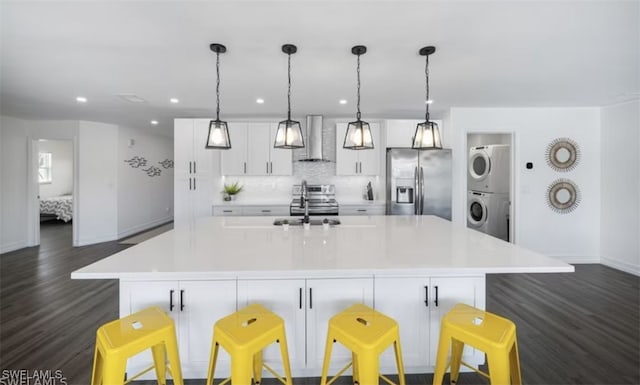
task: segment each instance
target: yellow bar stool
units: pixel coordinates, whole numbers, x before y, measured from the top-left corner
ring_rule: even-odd
[[[463,304],[457,304],[443,317],[433,383],[435,385],[441,385],[448,365],[450,368],[450,384],[455,384],[458,379],[460,365],[464,365],[490,380],[490,384],[522,384],[516,336],[516,326],[512,321],[488,312]],[[489,375],[462,361],[462,355],[465,344],[482,351],[486,354],[489,370]],[[451,345],[451,358],[450,365],[447,364],[447,357]]]
[[[158,383],[162,385],[166,384],[166,373],[169,372],[175,385],[183,385],[183,382],[174,322],[164,311],[157,307],[151,307],[104,325],[97,330],[96,344],[91,385],[112,385],[129,383],[155,367]],[[152,350],[154,365],[131,377],[125,382],[125,374],[127,359],[149,348]],[[169,362],[167,366],[167,357]]]
[[[222,346],[229,354],[231,358],[231,377],[218,384],[223,385],[230,381],[234,385],[251,385],[252,371],[255,384],[260,384],[262,377],[262,368],[264,367],[282,383],[288,385],[292,385],[292,380],[288,352],[284,320],[260,304],[252,304],[236,312],[217,321],[214,326],[211,355],[208,372],[207,385],[212,385],[219,347]],[[262,361],[262,350],[273,343],[279,343],[286,378],[283,378],[270,367]]]
[[[379,372],[379,357],[390,345],[394,346],[397,369],[400,385],[405,385],[405,380],[399,334],[399,328],[396,321],[369,307],[361,304],[355,304],[331,318],[329,323],[321,381],[321,385],[330,385],[351,366],[353,366],[353,382],[365,385],[379,384],[379,378],[390,384],[395,385],[391,380]],[[352,362],[348,364],[327,382],[328,371],[330,363],[333,342],[339,342],[347,348],[352,351]]]

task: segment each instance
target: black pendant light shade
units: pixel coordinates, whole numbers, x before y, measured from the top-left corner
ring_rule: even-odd
[[[216,68],[217,72],[216,93],[217,100],[216,119],[209,122],[209,129],[206,146],[205,147],[209,149],[230,149],[231,145],[230,140],[227,122],[219,120],[220,106],[219,87],[220,83],[219,54],[226,52],[226,47],[221,44],[214,43],[209,46],[211,50],[216,53]]]
[[[357,120],[349,123],[347,129],[343,146],[342,148],[356,150],[373,149],[374,147],[369,123],[361,120],[360,103],[360,55],[366,53],[366,47],[359,45],[353,47],[351,51],[353,54],[357,56],[357,112],[356,116]]]
[[[416,130],[411,148],[420,150],[433,149],[442,149],[442,142],[437,124],[429,120],[429,71],[428,73],[429,56],[435,52],[435,47],[431,46],[420,48],[419,54],[426,57],[425,71],[426,83],[426,98],[425,102],[426,106],[425,121],[418,124]]]
[[[291,55],[297,52],[297,46],[290,44],[286,44],[281,47],[283,52],[288,55],[288,112],[287,119],[279,123],[274,143],[274,148],[289,149],[304,148],[304,143],[300,122],[291,120],[291,104],[290,100],[291,92]]]

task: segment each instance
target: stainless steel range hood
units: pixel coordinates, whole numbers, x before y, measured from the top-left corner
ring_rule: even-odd
[[[328,162],[330,161],[323,158],[322,149],[322,125],[323,119],[322,115],[307,115],[305,142],[305,146],[306,152],[305,156],[298,161],[307,162]]]

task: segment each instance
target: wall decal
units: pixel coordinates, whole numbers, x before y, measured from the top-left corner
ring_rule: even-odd
[[[163,166],[162,167],[166,169],[175,167],[174,166],[174,161],[169,159],[166,159],[158,163]]]
[[[160,176],[162,171],[161,169],[155,166],[150,166],[150,167],[146,169],[142,169],[142,171],[146,172],[149,177],[151,177]]]
[[[124,162],[128,163],[132,168],[137,168],[141,167],[146,166],[147,162],[147,160],[143,157],[134,156],[134,157],[128,160],[124,160]]]
[[[581,198],[580,190],[574,182],[568,179],[557,179],[548,186],[547,191],[547,203],[550,209],[561,214],[568,214],[577,208],[580,202]]]
[[[547,146],[546,153],[546,161],[549,166],[556,171],[561,172],[567,172],[573,170],[579,163],[581,153],[578,144],[570,138],[556,138]]]

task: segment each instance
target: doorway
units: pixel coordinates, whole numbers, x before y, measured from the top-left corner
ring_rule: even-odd
[[[514,171],[515,147],[514,134],[510,132],[492,132],[490,133],[467,133],[467,152],[467,194],[466,209],[467,227],[477,230],[515,244],[515,216]]]
[[[30,196],[35,199],[29,199],[31,211],[31,245],[40,245],[42,241],[55,239],[57,243],[62,242],[72,245],[76,244],[76,230],[77,222],[75,218],[77,210],[76,193],[76,173],[74,141],[70,139],[36,139],[31,141],[30,154],[31,163],[30,172]]]

